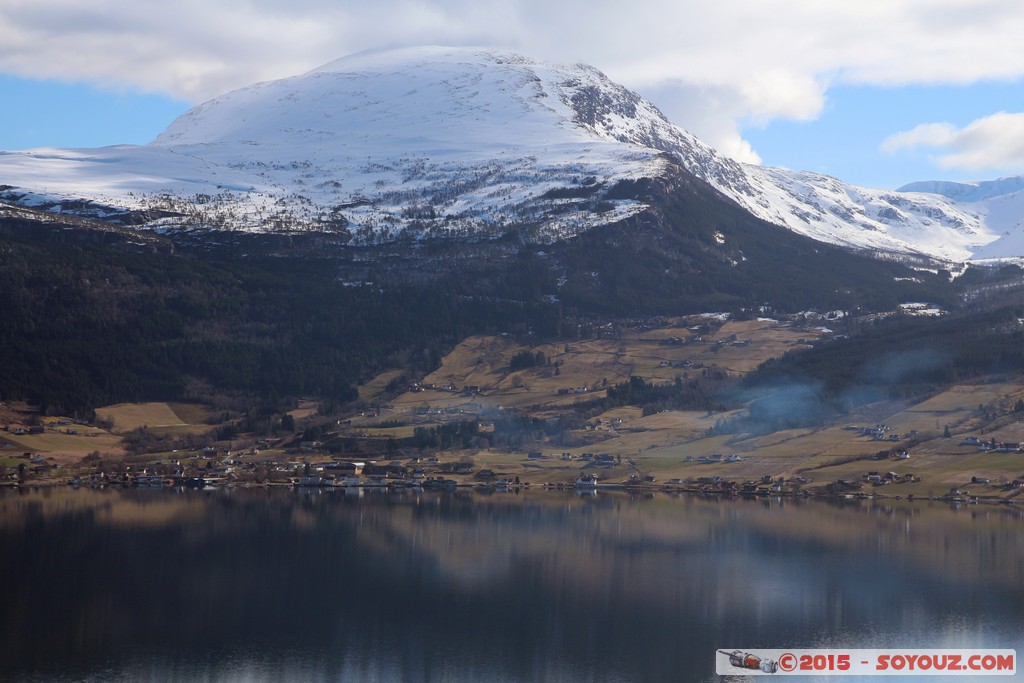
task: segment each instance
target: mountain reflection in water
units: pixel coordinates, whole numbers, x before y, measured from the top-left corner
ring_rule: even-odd
[[[1024,645],[1024,539],[1021,509],[974,506],[957,510],[939,504],[865,501],[723,500],[601,493],[593,496],[538,491],[492,495],[411,493],[356,496],[334,491],[79,491],[0,492],[0,663],[1,680],[450,681],[714,681],[714,651],[721,648],[1016,647]]]

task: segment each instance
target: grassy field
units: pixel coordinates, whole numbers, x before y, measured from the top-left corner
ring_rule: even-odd
[[[304,400],[299,402],[298,406],[289,412],[290,415],[296,419],[302,419],[310,417],[318,413],[319,407],[315,401],[309,400]]]
[[[385,392],[386,388],[390,382],[402,376],[402,370],[393,370],[388,372],[383,373],[365,384],[358,387],[358,391],[359,399],[365,403],[373,403],[379,401]]]
[[[212,427],[209,423],[212,413],[208,407],[196,404],[155,402],[139,404],[119,404],[96,409],[97,418],[113,421],[112,433],[122,434],[138,428],[145,428],[155,433],[166,434],[171,436],[198,435],[208,432]]]
[[[25,460],[21,458],[4,455],[0,456],[0,471],[7,469],[15,469],[22,464],[27,464]]]
[[[184,423],[190,425],[200,425],[206,423],[211,417],[211,410],[206,406],[193,403],[168,403],[167,405],[174,414]]]
[[[181,403],[148,403],[144,404],[120,404],[97,409],[98,419],[113,421],[113,428],[109,431],[93,426],[70,423],[62,424],[58,418],[44,418],[45,432],[41,434],[4,434],[1,440],[11,445],[9,450],[17,453],[28,452],[43,455],[51,462],[65,466],[77,463],[91,453],[98,453],[105,458],[122,458],[125,454],[122,441],[123,434],[141,427],[146,427],[153,432],[173,436],[207,433],[212,427],[207,422],[211,414],[210,410],[203,406]]]
[[[11,443],[15,452],[28,452],[41,454],[59,464],[67,464],[79,461],[88,454],[95,452],[110,454],[116,456],[123,455],[121,437],[101,430],[75,427],[76,435],[49,431],[38,435],[20,435],[4,434],[2,440]]]
[[[182,418],[178,416],[168,403],[145,403],[141,404],[127,403],[109,406],[97,409],[96,414],[99,419],[112,423],[114,432],[125,432],[142,427],[154,428],[165,427],[180,427],[188,425]]]

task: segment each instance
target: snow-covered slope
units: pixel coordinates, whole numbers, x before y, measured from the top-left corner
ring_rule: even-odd
[[[543,64],[512,53],[478,49],[429,47],[358,53],[298,76],[239,89],[190,110],[149,145],[80,150],[46,149],[0,154],[0,197],[51,210],[106,217],[119,210],[148,211],[149,226],[254,230],[334,230],[348,232],[356,242],[373,242],[402,236],[494,236],[515,226],[538,240],[557,239],[643,211],[641,203],[605,196],[618,181],[662,175],[670,163],[679,164],[758,216],[818,240],[888,254],[918,254],[945,261],[1021,256],[1022,178],[975,186],[924,184],[893,192],[854,187],[827,176],[745,165],[726,158],[667,120],[655,107],[590,67]]]
[[[962,182],[930,181],[914,183],[900,188],[900,192],[929,193],[934,201],[935,197],[947,198],[954,202],[964,210],[973,213],[994,239],[972,250],[971,259],[975,261],[1018,259],[1024,258],[1024,176],[1014,176],[994,180],[968,183]]]
[[[753,197],[748,193],[730,195],[760,217],[821,241],[884,253],[920,254],[943,261],[957,262],[972,259],[975,251],[995,238],[991,228],[983,219],[985,213],[982,207],[955,201],[938,195],[870,189],[849,185],[830,176],[772,168],[747,167],[750,183],[756,190]]]
[[[234,91],[188,111],[148,146],[81,150],[38,150],[0,154],[0,183],[16,187],[7,195],[26,193],[21,202],[41,204],[85,197],[103,205],[133,209],[151,208],[180,213],[184,218],[162,218],[160,224],[256,230],[344,228],[365,242],[411,235],[496,234],[513,225],[535,226],[538,239],[552,239],[628,216],[644,208],[631,200],[604,200],[601,195],[617,181],[660,174],[665,164],[657,149],[620,140],[642,139],[649,120],[671,128],[655,108],[590,68],[544,65],[510,53],[466,49],[420,48],[356,54],[297,77],[257,84]]]

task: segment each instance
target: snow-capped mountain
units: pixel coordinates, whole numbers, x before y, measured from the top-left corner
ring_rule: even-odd
[[[827,176],[740,164],[721,155],[669,121],[653,105],[586,65],[562,66],[542,63],[508,52],[430,47],[368,52],[350,56],[295,77],[251,85],[202,104],[179,117],[152,144],[81,150],[41,149],[0,154],[0,199],[53,211],[115,219],[127,212],[153,229],[328,230],[348,234],[355,243],[383,242],[398,237],[497,236],[514,227],[536,241],[552,241],[644,212],[646,204],[616,189],[621,181],[661,177],[673,165],[683,167],[756,215],[817,240],[885,254],[915,254],[947,262],[1024,255],[1018,197],[1024,181],[1016,178],[973,191],[959,186],[921,185],[890,192],[854,187]]]
[[[0,154],[0,183],[15,186],[7,195],[26,193],[21,202],[46,206],[60,200],[90,199],[102,216],[114,209],[160,211],[156,226],[222,227],[246,230],[347,229],[356,241],[385,241],[396,236],[495,235],[514,225],[534,225],[538,239],[553,239],[630,216],[644,207],[629,199],[605,200],[601,196],[617,181],[658,175],[665,163],[659,150],[640,143],[650,122],[672,129],[655,108],[587,66],[563,67],[537,63],[510,53],[462,49],[419,48],[357,54],[295,77],[244,87],[188,111],[148,146],[80,150],[37,150]]]

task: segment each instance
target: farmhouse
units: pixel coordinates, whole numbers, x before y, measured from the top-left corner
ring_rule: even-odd
[[[345,461],[333,461],[325,464],[324,468],[328,470],[358,475],[362,474],[365,466],[365,462]]]

